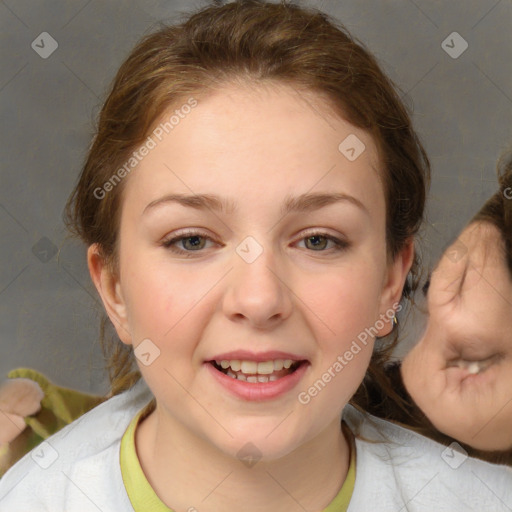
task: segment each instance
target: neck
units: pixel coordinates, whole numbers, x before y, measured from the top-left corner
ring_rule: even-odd
[[[287,455],[276,460],[244,464],[238,459],[228,456],[204,439],[196,436],[166,415],[158,407],[136,428],[135,439],[139,461],[148,481],[159,497],[167,506],[176,511],[190,511],[213,512],[229,510],[236,506],[248,512],[261,512],[271,510],[286,510],[290,512],[321,511],[334,499],[346,478],[350,456],[350,445],[342,431],[339,420],[334,421],[318,435]]]

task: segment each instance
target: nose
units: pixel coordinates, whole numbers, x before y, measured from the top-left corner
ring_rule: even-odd
[[[289,317],[292,311],[291,289],[285,281],[284,276],[277,271],[272,257],[269,251],[265,250],[256,260],[249,263],[235,253],[233,271],[229,273],[230,281],[223,299],[223,312],[232,321],[244,323],[259,329],[273,328]]]

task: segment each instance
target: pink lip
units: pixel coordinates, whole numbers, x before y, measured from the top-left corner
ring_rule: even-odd
[[[250,383],[229,377],[215,368],[212,363],[206,362],[205,365],[213,378],[229,392],[238,398],[250,401],[261,401],[270,400],[279,397],[292,389],[297,385],[304,375],[309,365],[306,361],[298,367],[294,372],[276,380],[271,382],[261,383]],[[260,359],[263,360],[281,358],[281,356],[275,356],[275,352],[270,353],[264,353],[267,359]],[[225,359],[238,359],[239,357],[234,358],[231,354],[239,354],[237,353],[230,353],[230,358],[226,357]],[[247,356],[242,357],[239,358],[244,360]],[[285,358],[293,359],[289,355]],[[272,357],[268,356],[273,353]]]
[[[250,361],[261,362],[278,359],[289,359],[295,361],[304,361],[306,358],[293,354],[279,351],[268,351],[256,353],[245,350],[238,350],[236,351],[228,352],[217,355],[207,361],[236,360],[246,360]]]

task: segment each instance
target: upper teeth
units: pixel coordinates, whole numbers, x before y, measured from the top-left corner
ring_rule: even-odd
[[[289,359],[283,360],[279,359],[259,362],[244,360],[225,360],[217,361],[215,362],[224,369],[230,368],[234,371],[240,371],[245,374],[256,374],[269,375],[276,371],[290,368],[294,361]]]

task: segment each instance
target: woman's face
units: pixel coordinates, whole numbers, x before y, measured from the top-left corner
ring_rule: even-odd
[[[265,459],[283,456],[334,426],[338,430],[340,412],[361,383],[369,362],[374,340],[364,329],[376,328],[381,336],[391,331],[390,309],[399,297],[410,263],[411,250],[405,251],[393,262],[387,263],[385,240],[385,201],[376,148],[369,135],[340,118],[329,115],[329,108],[311,96],[301,96],[286,86],[250,89],[232,86],[201,100],[165,136],[152,134],[153,146],[126,179],[121,217],[119,278],[115,282],[115,295],[107,309],[123,341],[134,345],[141,372],[156,398],[160,417],[185,427],[188,432],[235,456],[243,446],[251,442]],[[175,109],[162,116],[161,123],[168,121]]]

